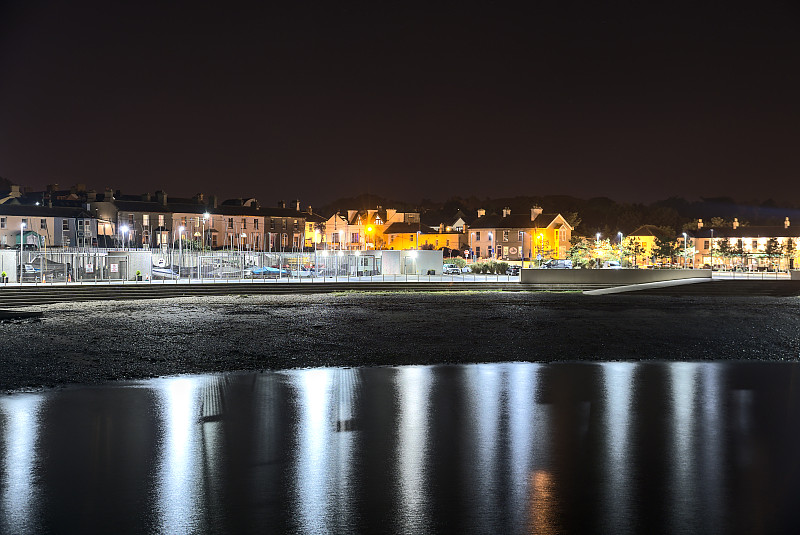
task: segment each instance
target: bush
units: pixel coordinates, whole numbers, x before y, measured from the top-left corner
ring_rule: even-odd
[[[482,263],[473,263],[470,267],[471,272],[476,274],[480,274],[484,272],[485,265]]]
[[[497,262],[495,265],[495,273],[498,274],[506,274],[506,272],[509,266],[509,262]]]
[[[465,267],[467,263],[465,259],[460,257],[452,258],[452,262],[456,267],[461,268]]]

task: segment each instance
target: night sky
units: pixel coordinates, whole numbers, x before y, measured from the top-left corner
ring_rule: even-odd
[[[420,4],[401,2],[350,3],[266,2],[252,5],[222,2],[19,1],[0,7],[0,176],[37,189],[53,182],[66,186],[80,182],[97,189],[113,187],[129,194],[162,189],[175,197],[204,192],[226,197],[254,196],[268,206],[283,198],[321,205],[340,197],[371,193],[401,200],[560,194],[646,202],[669,197],[731,196],[738,200],[767,199],[800,201],[800,11],[790,3],[751,2],[745,10],[720,1],[701,8],[669,2],[612,3],[602,7],[569,2],[535,2],[521,11],[492,2]]]

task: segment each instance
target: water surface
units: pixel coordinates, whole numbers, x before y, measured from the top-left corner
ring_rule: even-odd
[[[512,533],[722,533],[797,532],[800,520],[794,506],[800,491],[800,424],[799,364],[737,363],[619,363],[564,364],[505,363],[473,365],[311,369],[282,372],[170,377],[132,383],[8,395],[0,398],[0,530],[4,533]]]

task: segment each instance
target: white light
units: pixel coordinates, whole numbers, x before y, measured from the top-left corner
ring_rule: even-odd
[[[185,229],[185,227],[184,226],[180,226],[179,228],[179,232],[182,233]]]

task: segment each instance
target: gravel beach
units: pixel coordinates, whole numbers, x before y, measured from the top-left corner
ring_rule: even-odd
[[[477,292],[471,293],[355,293],[285,296],[238,296],[114,302],[84,302],[29,308],[43,313],[41,318],[0,321],[2,341],[0,388],[5,391],[189,373],[327,366],[355,366],[512,361],[651,360],[734,360],[797,361],[800,356],[800,298],[697,297],[687,298],[625,295],[589,296],[578,293]]]

